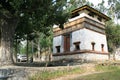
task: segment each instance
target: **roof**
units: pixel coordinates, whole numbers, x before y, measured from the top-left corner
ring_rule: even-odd
[[[72,15],[73,14],[83,10],[87,10],[96,14],[103,18],[107,21],[111,19],[111,18],[107,16],[99,11],[87,5],[85,5],[83,6],[78,8],[72,11]]]

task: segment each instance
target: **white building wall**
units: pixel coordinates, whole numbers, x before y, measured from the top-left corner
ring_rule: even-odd
[[[56,46],[60,46],[60,52],[63,52],[63,47],[64,43],[63,40],[64,40],[62,35],[58,36],[57,36],[53,38],[53,53],[54,53],[58,52],[56,50]]]
[[[95,32],[91,30],[89,30],[85,28],[83,29],[82,29],[72,32],[72,40],[72,45],[70,49],[72,51],[74,51],[75,47],[75,45],[73,43],[78,42],[80,42],[80,49],[83,50],[92,50],[92,47],[91,42],[95,42],[95,51],[101,51],[101,44],[104,44],[104,51],[107,52],[108,52],[107,44],[106,37],[105,35]]]
[[[83,49],[85,47],[83,43],[84,39],[84,33],[85,35],[84,30],[85,29],[82,29],[72,32],[72,46],[71,46],[70,50],[73,51],[75,50],[75,45],[73,43],[78,42],[80,42],[79,47],[80,45],[80,49]]]
[[[106,37],[106,35],[101,34],[87,29],[84,29],[84,38],[83,42],[84,40],[84,45],[86,50],[91,50],[92,48],[91,42],[95,42],[95,51],[101,51],[101,44],[104,44],[104,51],[107,52],[108,52],[107,42]]]

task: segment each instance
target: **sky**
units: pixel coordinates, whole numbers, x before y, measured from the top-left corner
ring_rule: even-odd
[[[97,4],[102,2],[102,0],[87,0],[91,2],[95,5],[97,5]],[[108,4],[107,3],[108,0],[104,0],[105,2],[104,6],[105,4],[106,8]]]

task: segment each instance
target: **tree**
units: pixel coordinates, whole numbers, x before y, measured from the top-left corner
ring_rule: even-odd
[[[117,22],[120,17],[120,0],[108,0],[109,8],[108,10],[110,11],[108,13],[111,18],[116,20]]]
[[[115,22],[110,21],[108,23],[107,21],[106,27],[106,31],[108,43],[109,50],[110,52],[114,52],[116,49],[116,48],[120,46],[120,25],[116,24],[113,23]]]
[[[0,19],[1,39],[1,43],[0,50],[1,48],[0,55],[0,65],[12,64],[11,63],[13,62],[11,56],[12,58],[12,49],[14,37],[14,33],[17,37],[22,38],[26,37],[23,35],[27,35],[32,33],[36,31],[45,31],[41,29],[46,28],[51,26],[49,25],[53,25],[54,23],[60,25],[60,27],[64,27],[62,26],[67,19],[66,13],[63,13],[63,7],[65,4],[67,0],[0,0]],[[58,19],[59,18],[61,19]]]
[[[94,6],[92,3],[87,0],[69,0],[66,6],[67,11],[66,9],[66,11],[71,12],[71,11],[84,5]]]
[[[97,10],[103,13],[107,13],[105,12],[108,11],[108,10],[109,9],[104,6],[105,2],[106,1],[102,0],[103,1],[96,6],[95,7]]]

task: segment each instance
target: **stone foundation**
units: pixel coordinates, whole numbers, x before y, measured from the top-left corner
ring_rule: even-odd
[[[104,61],[109,59],[108,55],[106,54],[102,54],[88,53],[82,53],[80,54],[68,55],[54,56],[53,57],[54,62],[55,61],[63,59],[77,59],[91,61]]]

